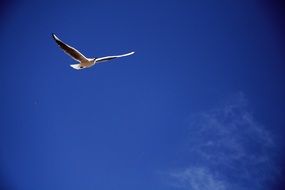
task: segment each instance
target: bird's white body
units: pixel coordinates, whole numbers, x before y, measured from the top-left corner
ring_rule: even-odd
[[[78,70],[91,67],[96,64],[95,58],[93,59],[88,58],[87,61],[82,61],[78,64],[74,64],[70,65],[71,67],[77,70]]]
[[[52,34],[52,36],[56,42],[64,51],[67,54],[72,58],[78,62],[78,64],[75,64],[69,65],[73,68],[77,70],[82,70],[80,69],[88,68],[93,66],[97,63],[99,63],[111,60],[112,59],[127,56],[134,54],[134,52],[131,52],[126,54],[110,56],[103,57],[97,58],[86,58],[84,55],[74,48],[68,45],[62,41],[54,34]]]

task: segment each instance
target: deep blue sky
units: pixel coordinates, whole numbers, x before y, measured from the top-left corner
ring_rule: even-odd
[[[1,3],[0,54],[1,58],[0,81],[1,116],[0,131],[0,188],[6,190],[60,190],[64,189],[107,190],[121,189],[128,190],[203,190],[280,189],[284,171],[283,160],[285,114],[284,22],[281,4],[256,1],[118,1],[103,1],[18,1]],[[51,37],[51,33],[55,33],[64,41],[78,49],[88,56],[102,56],[137,51],[134,55],[98,65],[86,70],[77,71],[68,66],[75,63],[60,50]]]

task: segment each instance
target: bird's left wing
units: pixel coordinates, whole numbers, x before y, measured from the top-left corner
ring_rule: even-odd
[[[98,63],[108,61],[116,58],[128,56],[133,54],[136,52],[132,52],[128,53],[119,55],[109,56],[98,58],[96,58],[96,63]]]
[[[88,61],[88,59],[82,54],[77,50],[75,48],[68,45],[62,41],[54,34],[52,34],[52,36],[55,41],[64,51],[64,52],[70,56],[75,60],[80,62],[83,61]]]

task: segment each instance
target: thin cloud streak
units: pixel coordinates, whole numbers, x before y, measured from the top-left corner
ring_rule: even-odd
[[[200,189],[207,190],[225,190],[226,188],[224,182],[215,178],[211,172],[206,168],[200,167],[192,167],[184,170],[180,172],[176,172],[170,173],[170,177],[171,177],[177,180],[177,182],[175,186],[179,188],[186,188],[190,187],[194,190],[202,190]]]

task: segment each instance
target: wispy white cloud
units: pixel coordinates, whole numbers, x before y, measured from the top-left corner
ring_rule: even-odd
[[[187,167],[178,169],[168,173],[173,185],[177,188],[182,188],[192,190],[206,190],[210,189],[219,190],[229,189],[234,190],[260,189],[265,189],[267,182],[274,178],[277,170],[275,169],[271,154],[275,149],[275,145],[273,139],[263,126],[255,120],[253,116],[248,110],[247,100],[241,92],[224,105],[209,111],[192,116],[189,120],[189,135],[187,140],[188,146],[186,155],[189,163]]]
[[[176,187],[184,188],[191,187],[192,190],[202,190],[200,189],[207,190],[224,190],[226,189],[225,184],[223,181],[217,179],[207,168],[199,167],[191,167],[179,172],[174,172],[170,173],[171,177],[176,179],[177,180],[176,185]]]

